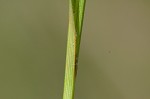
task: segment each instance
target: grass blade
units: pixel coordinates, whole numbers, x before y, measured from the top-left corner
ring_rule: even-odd
[[[77,67],[79,54],[80,44],[82,29],[84,13],[85,5],[86,0],[69,0],[69,24],[67,47],[66,64],[65,75],[64,84],[64,88],[63,99],[73,99],[74,97],[74,88],[76,75],[77,71]]]

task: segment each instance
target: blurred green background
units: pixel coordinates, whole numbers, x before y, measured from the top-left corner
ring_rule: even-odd
[[[76,82],[75,99],[150,99],[150,33],[150,0],[87,0],[86,11],[82,39],[79,65],[77,81]],[[65,62],[67,32],[68,24],[68,0],[0,0],[0,99],[62,99]]]

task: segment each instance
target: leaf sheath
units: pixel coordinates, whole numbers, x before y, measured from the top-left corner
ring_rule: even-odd
[[[69,21],[68,34],[67,47],[66,60],[65,75],[64,84],[64,88],[63,99],[73,99],[74,97],[74,92],[75,80],[77,71],[77,67],[79,54],[80,44],[81,36],[83,21],[85,5],[86,0],[69,0]]]

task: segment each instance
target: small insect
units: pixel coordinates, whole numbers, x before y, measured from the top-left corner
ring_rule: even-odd
[[[108,53],[111,54],[111,50],[109,50]]]

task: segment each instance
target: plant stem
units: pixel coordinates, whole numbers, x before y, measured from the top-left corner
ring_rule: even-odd
[[[69,18],[68,37],[67,46],[66,63],[65,73],[64,84],[64,88],[63,99],[74,99],[74,92],[75,80],[77,72],[77,67],[79,54],[80,44],[81,36],[83,21],[85,5],[86,0],[69,0]]]

